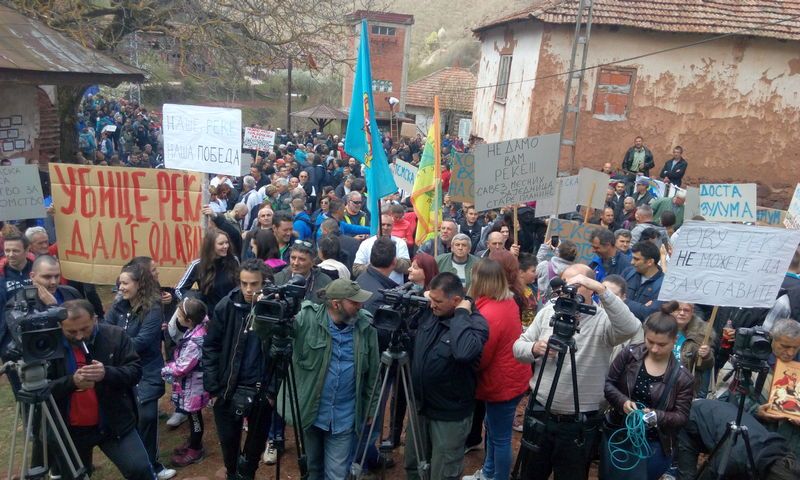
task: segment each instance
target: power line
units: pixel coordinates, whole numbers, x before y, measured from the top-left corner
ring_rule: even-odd
[[[691,47],[758,30],[762,30],[768,27],[777,25],[795,20],[800,19],[800,14],[798,14],[775,21],[762,24],[756,27],[750,27],[692,42],[617,60],[597,64],[580,69],[571,70],[524,79],[502,83],[491,84],[472,87],[466,87],[448,91],[447,93],[464,92],[492,88],[503,85],[511,85],[524,83],[558,77],[579,72],[583,72],[627,62]]]

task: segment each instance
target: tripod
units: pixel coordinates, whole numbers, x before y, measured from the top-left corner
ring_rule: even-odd
[[[394,402],[401,381],[408,407],[409,423],[409,429],[412,437],[414,450],[417,461],[417,470],[422,480],[427,480],[429,473],[429,465],[424,458],[424,454],[421,442],[421,435],[411,377],[410,358],[407,352],[401,348],[404,340],[408,334],[396,332],[392,334],[388,348],[382,353],[379,373],[370,395],[370,405],[374,399],[377,392],[377,406],[372,418],[377,420],[382,412],[382,407],[388,398],[390,385],[389,380],[393,372],[395,376],[393,381],[394,387],[391,394]],[[360,458],[352,464],[349,478],[353,480],[362,478],[368,447],[367,443],[372,437],[375,427],[376,420],[370,425],[365,442],[364,433],[367,429],[368,418],[364,423],[359,432],[358,441],[359,448],[363,447]],[[391,412],[390,424],[394,425],[396,421],[396,413],[393,408]],[[394,447],[393,443],[390,439],[386,447],[390,449]],[[381,470],[381,479],[386,471]],[[385,449],[382,443],[381,450]]]
[[[520,449],[510,479],[515,480],[521,480],[530,476],[525,474],[525,468],[531,455],[541,452],[541,442],[547,434],[547,424],[536,419],[534,415],[538,410],[535,405],[543,374],[551,350],[557,352],[556,368],[543,411],[545,420],[549,417],[556,390],[563,367],[564,361],[568,352],[571,365],[571,376],[575,417],[575,422],[585,423],[585,417],[580,413],[575,353],[577,349],[574,338],[554,334],[549,337],[535,385],[526,408]],[[582,428],[576,443],[580,447],[583,443],[583,428]],[[560,322],[556,318],[554,322]]]
[[[54,439],[58,446],[58,452],[73,479],[89,479],[88,473],[81,460],[64,421],[50,391],[50,383],[46,376],[47,362],[43,361],[27,363],[21,361],[17,363],[8,362],[0,368],[0,375],[7,374],[12,385],[21,385],[14,392],[17,403],[11,437],[7,478],[12,478],[18,426],[24,426],[24,442],[18,479],[23,480],[43,480],[50,470],[48,444]]]
[[[300,421],[299,399],[292,360],[293,344],[293,338],[286,336],[272,336],[269,355],[272,361],[270,365],[270,379],[274,378],[276,385],[280,386],[282,382],[286,382],[282,392],[282,410],[279,415],[285,419],[286,415],[286,400],[289,399],[290,412],[294,421],[292,422],[300,479],[308,479],[308,463],[303,435],[302,426],[297,426]],[[276,461],[276,479],[280,479],[281,463],[281,458],[279,454]]]
[[[741,424],[746,396],[749,394],[752,383],[751,375],[754,369],[743,366],[735,361],[734,380],[736,386],[736,392],[740,394],[736,419],[727,424],[725,432],[712,450],[706,462],[696,476],[694,480],[699,480],[718,455],[720,460],[717,479],[723,479],[733,448],[741,436],[746,450],[749,473],[755,480],[759,480],[759,474],[755,464],[753,452],[750,442],[749,432],[747,426]],[[768,370],[768,365],[758,366],[759,378],[757,385],[762,384],[764,376]]]

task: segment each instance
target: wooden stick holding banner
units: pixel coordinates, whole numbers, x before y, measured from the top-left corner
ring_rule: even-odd
[[[706,327],[703,340],[700,346],[708,345],[709,340],[714,329],[714,323],[718,312],[719,306],[715,305],[712,310],[712,312],[708,321]],[[694,375],[695,370],[696,366],[700,363],[701,359],[699,353],[692,365],[692,374]]]
[[[593,182],[591,188],[590,193],[588,196],[587,201],[585,205],[584,223],[588,223],[590,213],[592,210],[591,203],[592,205],[592,200],[594,196],[596,188],[596,182]]]
[[[434,258],[438,257],[439,229],[439,217],[441,210],[441,200],[440,196],[441,182],[441,138],[440,127],[441,129],[439,110],[439,98],[437,94],[434,98],[434,143],[434,179],[435,183],[434,194],[434,229],[433,246]]]
[[[202,176],[201,205],[205,206],[210,204],[210,183],[208,174],[203,173]],[[200,217],[201,227],[204,233],[208,229],[209,223],[207,215],[201,215]]]

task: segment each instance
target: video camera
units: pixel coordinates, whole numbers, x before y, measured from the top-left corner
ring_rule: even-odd
[[[767,331],[760,327],[753,327],[751,328],[739,328],[736,330],[732,354],[735,356],[736,360],[746,368],[757,370],[768,360],[772,352],[771,337]]]
[[[380,306],[376,311],[373,317],[373,324],[377,329],[394,333],[397,332],[406,332],[409,330],[408,321],[409,317],[418,310],[427,307],[430,303],[429,299],[422,296],[415,295],[411,288],[414,284],[409,282],[405,284],[391,289],[380,289],[379,291],[383,296],[385,304]]]
[[[23,289],[24,302],[19,302],[8,312],[7,323],[13,340],[16,345],[9,350],[19,350],[22,362],[29,364],[64,358],[63,336],[60,323],[68,317],[65,308],[51,307],[44,311],[36,312],[35,307],[38,297],[38,289],[34,286],[28,286]]]
[[[556,297],[552,300],[554,304],[554,314],[551,318],[550,325],[553,329],[553,334],[556,338],[564,340],[572,338],[574,334],[580,332],[579,319],[578,314],[594,315],[597,311],[596,306],[584,304],[585,298],[579,294],[577,285],[568,285],[560,278],[555,278],[551,280],[550,285]]]
[[[293,275],[284,285],[277,285],[267,281],[262,288],[262,296],[253,307],[252,313],[254,317],[253,330],[259,337],[265,340],[274,337],[289,337],[292,318],[298,313],[301,304],[306,294],[306,279],[300,275]]]

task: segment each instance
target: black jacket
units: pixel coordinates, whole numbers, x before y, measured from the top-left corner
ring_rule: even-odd
[[[204,340],[202,357],[204,389],[212,396],[219,397],[221,401],[230,399],[238,383],[238,374],[244,355],[246,340],[245,333],[246,319],[250,312],[252,306],[246,303],[240,289],[236,288],[232,291],[217,304],[214,318],[209,324],[209,328]],[[268,358],[266,347],[262,341],[262,351],[264,358]]]
[[[680,187],[681,185],[682,179],[685,174],[688,164],[685,159],[681,158],[671,169],[670,165],[673,159],[667,160],[661,170],[658,178],[669,178],[671,184]]]
[[[224,268],[223,258],[219,258],[214,261],[216,269],[213,284],[208,294],[200,293],[197,297],[206,303],[211,319],[216,304],[237,286],[237,279],[235,275]],[[178,282],[175,288],[175,296],[178,301],[182,301],[189,291],[196,285],[200,290],[201,284],[201,280],[200,259],[195,259],[187,268],[184,274]]]
[[[471,313],[458,307],[451,318],[442,318],[435,316],[429,308],[421,317],[414,344],[411,372],[414,392],[421,414],[433,420],[450,421],[459,421],[471,416],[474,408],[477,379],[477,368],[484,345],[488,338],[488,326],[484,317],[476,311]]]
[[[362,289],[369,291],[373,293],[372,297],[363,304],[362,308],[370,312],[374,316],[375,312],[381,305],[385,304],[383,295],[378,291],[382,289],[389,289],[399,286],[396,282],[390,278],[384,275],[373,267],[370,264],[365,271],[359,275],[356,281],[360,285]]]
[[[117,438],[125,435],[136,427],[138,420],[137,408],[134,387],[140,382],[142,371],[140,360],[131,341],[122,329],[111,325],[98,324],[89,346],[93,359],[103,364],[105,369],[105,378],[94,385],[99,405],[101,423],[99,427]],[[54,362],[53,369],[54,379],[51,383],[51,392],[65,421],[68,421],[71,395],[76,389],[71,372],[69,372],[64,361]]]
[[[635,147],[631,146],[627,151],[622,163],[622,167],[625,172],[637,173],[642,172],[644,175],[649,177],[649,170],[655,166],[653,154],[649,148],[643,147],[645,154],[645,160],[639,171],[639,172],[631,172],[632,163],[634,158]]]
[[[155,302],[150,308],[143,312],[133,313],[129,301],[120,298],[113,305],[105,317],[103,323],[120,327],[127,333],[141,361],[142,371],[142,377],[137,388],[137,392],[140,403],[159,398],[165,393],[165,387],[161,375],[161,370],[164,365],[161,349],[163,313],[160,302]]]

